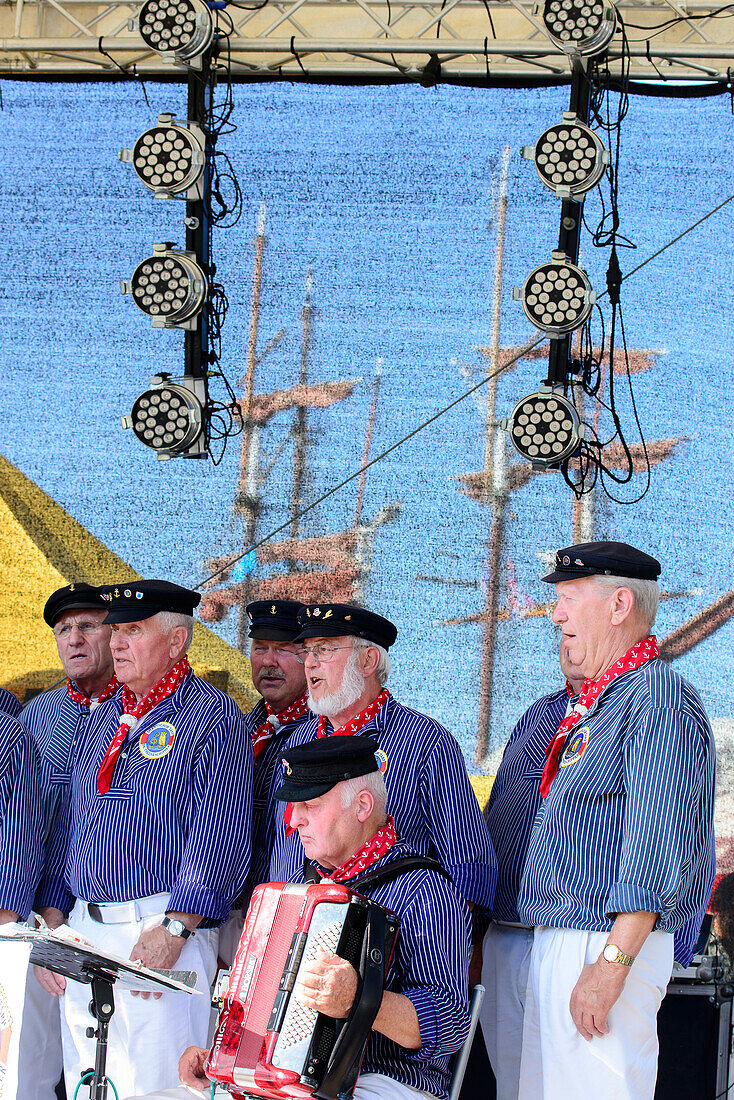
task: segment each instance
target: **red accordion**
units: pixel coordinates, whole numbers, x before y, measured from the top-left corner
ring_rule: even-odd
[[[310,885],[265,884],[254,891],[224,999],[206,1069],[209,1079],[227,1088],[235,1100],[250,1098],[351,1097],[369,1034],[382,998],[385,973],[391,957],[399,927],[398,916],[343,886],[329,882]],[[312,959],[320,947],[351,962],[359,976],[356,999],[347,1020],[336,1020],[301,1005],[292,994],[302,962]]]

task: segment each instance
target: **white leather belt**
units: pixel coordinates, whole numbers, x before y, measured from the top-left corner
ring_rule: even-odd
[[[152,915],[164,914],[170,901],[170,894],[163,893],[129,901],[114,903],[105,903],[83,902],[91,919],[98,923],[107,924],[119,924],[135,922]]]

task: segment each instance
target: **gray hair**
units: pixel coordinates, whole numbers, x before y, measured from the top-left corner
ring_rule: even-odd
[[[657,581],[646,579],[624,577],[604,574],[605,575],[594,575],[594,579],[598,586],[610,590],[622,587],[629,589],[633,595],[633,606],[644,622],[648,631],[652,629],[655,621],[660,595],[660,589]]]
[[[377,668],[375,674],[381,686],[385,685],[388,679],[391,669],[391,659],[386,649],[378,644],[365,639],[353,637],[354,649],[362,648],[373,647],[379,651],[380,656]]]
[[[344,810],[350,807],[359,793],[364,790],[368,791],[374,797],[376,809],[384,814],[387,808],[387,791],[382,772],[377,771],[365,775],[345,780],[340,783],[342,803]]]
[[[165,634],[169,634],[174,628],[183,626],[187,632],[184,652],[187,652],[191,644],[193,636],[194,622],[193,616],[169,611],[163,611],[156,614],[156,618],[162,630]]]

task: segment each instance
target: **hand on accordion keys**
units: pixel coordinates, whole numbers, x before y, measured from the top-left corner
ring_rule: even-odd
[[[358,980],[357,972],[349,962],[320,948],[315,958],[302,964],[294,992],[298,1001],[307,1007],[336,1019],[342,1019],[348,1016],[356,995]]]
[[[182,1084],[190,1088],[194,1088],[203,1092],[209,1090],[210,1082],[205,1072],[206,1061],[209,1053],[207,1049],[191,1046],[184,1051],[179,1061],[179,1078]]]

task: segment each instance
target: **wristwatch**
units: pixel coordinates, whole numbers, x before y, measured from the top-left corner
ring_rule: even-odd
[[[186,939],[190,937],[192,933],[179,919],[166,917],[162,920],[162,927],[166,929],[172,936]]]
[[[631,967],[636,958],[624,953],[614,944],[608,943],[603,950],[603,956],[606,961],[612,963],[619,963]]]

